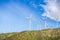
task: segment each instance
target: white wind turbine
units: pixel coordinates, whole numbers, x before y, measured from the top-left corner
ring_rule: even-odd
[[[26,17],[29,21],[29,30],[31,30],[32,24],[32,14],[30,14],[30,15]]]
[[[56,16],[56,27],[58,28],[59,27],[58,18]]]
[[[37,26],[36,30],[39,30],[37,29],[41,30],[41,24],[38,23]]]
[[[38,29],[41,30],[42,26],[41,25],[41,21],[43,19],[40,19],[40,20],[37,24],[37,31]]]
[[[47,29],[48,28],[47,23],[46,21],[47,17],[45,17],[45,23],[44,21],[45,25],[45,29]]]
[[[46,16],[43,18],[44,22],[45,29],[47,29],[48,28],[47,21],[46,22],[47,17]]]

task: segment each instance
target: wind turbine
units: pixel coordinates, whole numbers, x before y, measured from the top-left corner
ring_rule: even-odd
[[[29,30],[31,30],[32,24],[32,14],[31,14],[27,17],[26,17],[29,21]]]
[[[47,17],[46,16],[43,18],[44,22],[45,29],[47,29],[48,28],[47,21],[46,22]]]
[[[59,27],[58,24],[58,20],[57,23],[57,29]]]
[[[35,29],[39,30],[37,29],[41,30],[41,24],[37,23],[37,28]]]
[[[47,25],[46,21],[47,17],[45,17],[45,23],[44,21],[45,25],[45,29],[49,28],[47,26]]]
[[[41,26],[42,22],[41,23],[42,19],[40,17],[40,20],[37,26],[37,30],[39,26],[39,30],[43,29],[42,28],[42,24]]]
[[[58,28],[59,27],[58,24],[58,18],[56,16],[56,27]]]

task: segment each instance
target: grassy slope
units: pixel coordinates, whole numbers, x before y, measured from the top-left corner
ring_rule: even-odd
[[[3,37],[1,38],[4,38],[3,40],[60,40],[60,28],[56,28],[58,29],[51,29],[39,30],[29,31],[25,31],[18,33],[10,33],[9,35],[7,34],[7,38],[6,36],[4,37],[6,38]],[[14,34],[10,36],[9,37],[10,34]],[[2,34],[1,33],[0,36],[1,37]],[[3,35],[6,35],[6,34],[3,34]]]
[[[18,33],[14,32],[12,33],[4,33],[0,34],[0,40],[2,40],[14,35]]]

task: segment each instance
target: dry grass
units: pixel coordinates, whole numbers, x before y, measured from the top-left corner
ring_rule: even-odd
[[[58,29],[51,29],[39,30],[29,31],[25,31],[17,33],[4,34],[0,34],[0,39],[3,40],[60,40],[60,28],[56,28]]]

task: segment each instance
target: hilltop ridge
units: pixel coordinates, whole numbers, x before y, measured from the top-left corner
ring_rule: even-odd
[[[12,33],[0,34],[0,40],[60,40],[60,28],[56,28],[54,29],[50,29],[38,30],[26,31],[18,32]]]

